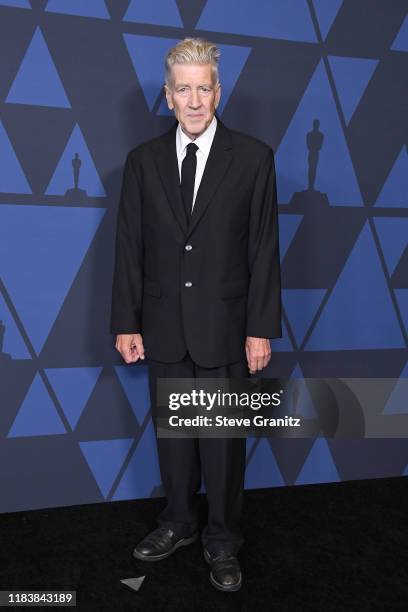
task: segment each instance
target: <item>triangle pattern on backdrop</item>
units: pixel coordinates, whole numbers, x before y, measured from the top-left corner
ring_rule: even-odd
[[[105,209],[94,208],[65,207],[26,205],[11,205],[5,204],[0,207],[0,274],[12,301],[37,353],[41,351],[64,301],[105,213]]]
[[[134,439],[123,438],[119,439],[79,442],[80,448],[94,477],[97,484],[105,500],[116,478],[126,459]]]
[[[391,47],[392,50],[397,51],[408,52],[408,16],[406,16],[398,33]]]
[[[1,162],[0,185],[0,191],[4,193],[27,194],[32,193],[31,189],[17,157],[15,151],[1,120],[0,121],[0,156]]]
[[[196,26],[197,29],[250,36],[307,42],[317,42],[315,33],[306,0],[259,0],[256,4],[256,10],[254,10],[254,3],[250,0],[225,0],[221,3],[217,0],[208,0]]]
[[[267,438],[260,438],[257,447],[246,469],[245,478],[245,489],[285,486],[285,482],[283,478],[270,445]]]
[[[35,436],[65,434],[66,432],[64,425],[61,420],[42,380],[37,372],[11,427],[7,437]]]
[[[330,482],[336,482],[341,481],[334,461],[325,438],[317,438],[296,480],[296,485],[309,484],[314,484]]]
[[[53,61],[43,35],[39,27],[37,27],[19,68],[13,83],[5,101],[11,103],[55,107],[70,108],[71,106],[69,102],[61,80]]]
[[[408,334],[408,289],[395,289],[394,292],[396,296],[399,308],[401,315],[407,334]]]
[[[292,352],[293,348],[285,322],[282,318],[282,338],[275,338],[271,340],[271,344],[273,351],[280,352]]]
[[[15,321],[0,292],[0,320],[5,328],[4,332],[3,347],[0,346],[0,359],[2,353],[8,355],[13,359],[31,359],[30,355],[23,339],[18,329]]]
[[[72,429],[74,430],[82,414],[88,400],[97,382],[99,376],[103,367],[83,367],[85,368],[74,367],[70,368],[48,368],[45,371],[60,403],[66,417],[70,424]]]
[[[293,215],[279,213],[278,217],[279,233],[279,242],[280,262],[282,263],[303,218],[303,215]]]
[[[0,6],[7,6],[14,7],[18,8],[31,9],[31,7],[28,1],[29,0],[0,0]]]
[[[383,411],[383,415],[398,414],[408,414],[408,362],[407,362],[397,381],[395,386],[388,399]]]
[[[300,346],[324,297],[326,293],[326,289],[287,289],[282,291],[282,299],[285,310],[290,322],[291,328],[295,336],[297,344]]]
[[[405,348],[405,342],[395,313],[378,254],[367,222],[364,226],[339,276],[331,294],[306,345],[305,350],[340,350]]]
[[[342,0],[330,0],[329,2],[326,0],[313,0],[313,4],[315,9],[323,41],[327,36],[334,21],[342,5]]]
[[[110,19],[110,16],[107,10],[104,0],[48,0],[45,10],[51,12],[87,17],[106,19]]]
[[[276,162],[279,200],[280,204],[288,204],[295,191],[304,191],[307,187],[308,164],[307,166],[308,151],[306,142],[307,134],[313,130],[313,122],[316,118],[320,123],[318,130],[325,136],[319,152],[315,189],[327,195],[330,205],[341,206],[363,206],[362,199],[344,133],[341,126],[330,86],[322,60],[320,60],[283,138],[276,153]]]
[[[176,27],[184,27],[177,4],[175,0],[155,0],[153,3],[152,0],[131,0],[123,20],[126,21]]]
[[[404,144],[396,160],[387,177],[376,201],[374,205],[384,207],[393,207],[408,208],[408,151],[406,146]]]
[[[74,179],[72,161],[77,153],[81,162],[78,185],[79,189],[85,190],[89,197],[105,197],[106,193],[91,155],[80,128],[78,124],[76,124],[67,143],[45,193],[48,195],[65,195],[68,190],[74,188]]]
[[[408,244],[408,218],[394,217],[377,217],[374,221],[379,237],[387,266],[388,271],[391,277],[398,264]]]
[[[148,366],[142,366],[130,367],[126,366],[114,366],[117,375],[123,389],[128,399],[133,411],[139,425],[141,426],[150,408],[150,395],[148,379]]]
[[[380,60],[344,57],[332,56],[328,56],[329,63],[331,68],[344,115],[347,123],[349,123],[366,89]]]

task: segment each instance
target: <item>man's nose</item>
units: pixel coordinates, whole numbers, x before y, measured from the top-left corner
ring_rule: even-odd
[[[190,102],[190,106],[196,108],[200,106],[201,105],[201,101],[198,91],[193,89],[191,92],[190,99],[189,104]]]

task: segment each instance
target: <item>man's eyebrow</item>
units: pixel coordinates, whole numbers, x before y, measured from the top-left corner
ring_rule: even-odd
[[[181,87],[190,87],[190,84],[184,83],[177,83],[175,86],[176,88]],[[197,86],[200,87],[204,86],[206,87],[210,87],[214,86],[210,83],[201,83]]]

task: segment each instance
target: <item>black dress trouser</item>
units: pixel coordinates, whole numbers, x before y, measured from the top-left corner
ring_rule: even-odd
[[[240,522],[243,499],[246,452],[246,438],[171,438],[157,437],[157,444],[159,464],[167,505],[158,518],[158,524],[167,526],[183,536],[188,536],[197,530],[198,525],[197,512],[199,499],[197,494],[201,486],[201,473],[203,474],[209,508],[207,524],[202,533],[202,543],[211,553],[223,548],[237,552],[244,540],[240,531]],[[153,420],[156,415],[156,383],[158,378],[247,378],[249,374],[246,360],[213,368],[205,368],[194,363],[188,352],[182,361],[174,363],[165,363],[149,360],[149,383]]]

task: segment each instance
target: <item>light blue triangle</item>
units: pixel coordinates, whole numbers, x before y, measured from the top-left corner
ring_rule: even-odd
[[[105,211],[100,208],[88,208],[3,204],[0,208],[0,273],[13,303],[37,353],[41,350],[94,237]]]
[[[167,26],[183,27],[183,23],[181,19],[176,0],[155,0],[153,3],[152,0],[131,0],[127,10],[123,19],[127,21]]]
[[[407,362],[393,390],[388,399],[383,411],[383,415],[398,414],[408,414],[408,362]]]
[[[32,193],[31,189],[25,176],[10,140],[4,127],[2,122],[0,120],[0,157],[1,161],[0,184],[0,191],[4,193],[10,193],[23,194]]]
[[[292,352],[293,348],[285,322],[282,318],[282,338],[275,338],[271,340],[271,344],[272,352],[276,351],[277,352]]]
[[[249,489],[284,486],[285,482],[283,478],[270,445],[266,438],[261,438],[248,466],[247,465],[245,476],[245,489]]]
[[[407,148],[403,146],[396,161],[390,171],[375,203],[375,206],[388,207],[395,207],[408,208],[408,155]]]
[[[80,128],[78,124],[76,124],[69,139],[48,186],[46,190],[46,195],[65,195],[67,190],[74,188],[74,182],[72,164],[72,160],[77,152],[81,162],[78,185],[79,189],[85,190],[88,196],[93,197],[105,197],[106,193]]]
[[[179,41],[176,39],[148,36],[129,34],[124,34],[124,39],[133,65],[139,81],[149,109],[152,110],[159,94],[162,90],[165,78],[164,71],[164,58],[170,48],[176,45]]]
[[[229,45],[218,44],[222,57],[222,61],[219,66],[219,76],[222,87],[221,99],[216,112],[221,115],[227,104],[235,87],[237,81],[251,52],[251,48]],[[173,111],[168,108],[166,98],[164,97],[159,107],[158,112],[159,115],[173,115]]]
[[[307,419],[316,419],[318,418],[310,392],[304,379],[304,375],[298,363],[289,378],[298,380],[296,388],[297,394],[296,406],[290,397],[288,405],[290,411],[285,414],[294,414],[296,409],[296,414]]]
[[[0,6],[7,6],[21,8],[27,9],[31,9],[31,7],[28,1],[29,0],[0,0]]]
[[[394,217],[377,217],[374,221],[379,237],[390,276],[392,275],[402,256],[408,244],[408,218]]]
[[[307,166],[308,151],[306,143],[307,134],[313,130],[313,122],[316,118],[320,123],[319,129],[324,135],[324,141],[320,150],[316,178],[315,189],[327,195],[330,205],[343,206],[363,206],[362,199],[345,137],[340,123],[332,93],[322,61],[320,61],[306,89],[303,97],[280,144],[275,157],[277,173],[277,187],[280,204],[288,204],[295,192],[302,191],[307,188],[308,164]]]
[[[150,397],[148,377],[148,366],[143,366],[131,367],[127,366],[115,366],[115,370],[122,387],[128,399],[138,423],[142,424],[150,408]]]
[[[37,27],[6,99],[6,102],[11,103],[57,107],[70,108],[70,104],[68,100],[62,83],[55,66],[42,33],[39,27]]]
[[[104,498],[106,498],[129,452],[130,447],[134,441],[133,439],[119,439],[92,441],[80,442],[79,445],[82,452],[101,492]]]
[[[7,437],[39,436],[48,435],[65,434],[66,430],[47,391],[41,378],[37,372],[33,381],[11,427]]]
[[[347,123],[349,123],[356,109],[380,60],[332,56],[328,56],[328,58],[333,75],[337,91],[345,118]]]
[[[291,244],[301,222],[303,218],[303,215],[285,214],[278,214],[279,232],[279,242],[280,260],[282,264],[287,251]]]
[[[299,485],[306,484],[315,484],[329,482],[336,482],[340,481],[340,478],[325,438],[317,438],[311,449],[309,454],[296,480],[295,484]]]
[[[311,336],[306,345],[305,350],[340,350],[405,348],[405,343],[398,322],[375,245],[367,222],[364,226],[344,266]]]
[[[107,10],[104,0],[48,0],[45,10],[51,12],[87,17],[91,17],[105,19],[110,19],[110,16]]]
[[[395,51],[399,51],[408,52],[408,16],[406,16],[398,33],[391,47],[391,49]]]
[[[395,289],[394,291],[396,296],[401,315],[407,334],[408,332],[408,289]]]
[[[321,35],[323,40],[325,39],[340,9],[342,5],[342,0],[313,0],[313,3],[316,13],[319,24]]]
[[[112,498],[114,500],[146,498],[150,497],[153,489],[161,483],[161,479],[157,456],[156,439],[152,421],[150,421],[143,434],[124,474]]]
[[[79,368],[72,367],[70,368],[50,368],[45,370],[66,417],[74,430],[82,414],[88,400],[95,386],[103,367],[91,367]]]
[[[326,289],[287,289],[282,291],[282,298],[283,304],[298,345],[301,344],[323,299],[326,293]]]
[[[196,26],[197,30],[203,30],[279,39],[308,42],[316,42],[316,37],[306,0],[257,0],[256,5],[250,0],[208,0]]]
[[[4,327],[3,347],[0,346],[0,353],[8,354],[13,359],[29,359],[31,358],[27,348],[14,320],[0,292],[0,320]]]

